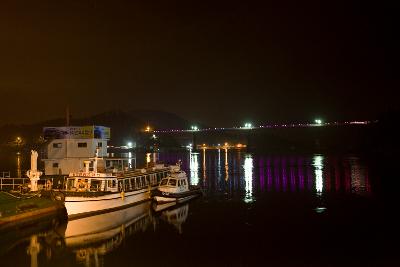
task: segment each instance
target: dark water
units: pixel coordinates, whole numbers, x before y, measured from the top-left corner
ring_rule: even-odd
[[[203,186],[205,195],[186,204],[158,212],[154,211],[149,202],[111,213],[68,222],[60,225],[40,226],[8,233],[0,238],[0,266],[63,266],[245,266],[400,266],[397,254],[398,247],[396,237],[398,226],[393,220],[395,211],[388,208],[379,191],[379,173],[360,156],[309,155],[268,155],[219,150],[196,153],[164,153],[149,156],[151,160],[154,156],[166,163],[174,163],[180,160],[192,183]],[[146,162],[146,155],[138,155],[138,166]]]

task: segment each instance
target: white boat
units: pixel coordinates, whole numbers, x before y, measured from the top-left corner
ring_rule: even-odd
[[[201,188],[198,186],[189,185],[189,183],[185,172],[180,169],[178,164],[175,168],[171,168],[171,173],[166,177],[162,179],[153,197],[156,202],[159,203],[175,202],[180,203],[187,201],[198,196],[202,194]]]
[[[168,175],[170,169],[161,164],[158,164],[151,168],[137,170],[123,171],[116,173],[103,173],[97,172],[97,156],[94,163],[94,171],[90,171],[87,163],[85,172],[71,173],[67,179],[66,184],[66,189],[61,191],[65,194],[65,205],[69,219],[90,215],[97,213],[109,211],[144,201],[151,200],[151,192],[156,189],[160,180]]]

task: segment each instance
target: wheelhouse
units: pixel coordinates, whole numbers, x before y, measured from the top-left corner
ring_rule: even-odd
[[[174,175],[172,175],[162,179],[159,185],[161,186],[159,187],[170,188],[178,188],[182,190],[188,189],[189,187],[188,181],[186,177],[187,176]]]

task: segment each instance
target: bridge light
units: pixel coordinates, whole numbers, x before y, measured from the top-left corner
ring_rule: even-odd
[[[245,123],[244,126],[244,128],[248,129],[252,128],[252,124],[250,123]]]
[[[196,126],[191,126],[191,130],[196,131],[198,130],[198,127]]]
[[[315,119],[315,123],[319,125],[323,124],[322,123],[322,120],[320,119]]]
[[[127,145],[128,148],[132,148],[133,146],[132,142],[128,142]]]

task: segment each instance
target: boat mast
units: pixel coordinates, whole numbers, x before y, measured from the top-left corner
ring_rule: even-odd
[[[93,169],[94,173],[97,173],[98,159],[99,151],[99,147],[96,147],[95,158],[93,164]]]

